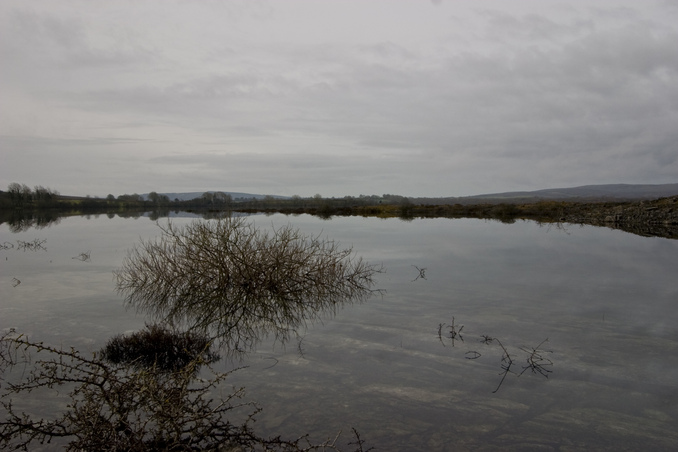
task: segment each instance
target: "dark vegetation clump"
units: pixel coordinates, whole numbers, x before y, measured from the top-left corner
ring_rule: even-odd
[[[127,364],[137,367],[154,368],[160,371],[177,371],[185,368],[199,359],[201,362],[212,363],[219,360],[219,355],[211,350],[211,342],[207,337],[190,332],[175,332],[159,325],[147,325],[146,329],[127,335],[118,335],[110,339],[101,352],[101,358],[113,364]]]

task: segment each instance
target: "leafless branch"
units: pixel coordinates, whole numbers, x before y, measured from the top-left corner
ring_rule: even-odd
[[[548,379],[548,374],[552,372],[552,370],[546,368],[553,365],[553,362],[549,359],[544,357],[544,353],[552,353],[548,351],[541,350],[541,346],[548,341],[548,337],[536,347],[531,349],[523,348],[520,349],[528,353],[527,361],[527,365],[523,367],[523,371],[519,374],[521,375],[528,369],[532,371],[532,373],[539,373]]]
[[[411,281],[413,282],[419,279],[423,279],[425,280],[427,279],[425,274],[426,270],[426,268],[420,268],[415,265],[411,265],[414,267],[418,270],[419,273],[415,279]]]
[[[319,444],[312,443],[307,435],[291,440],[276,437],[268,438],[257,435],[251,425],[260,409],[252,403],[242,401],[245,388],[234,388],[224,394],[222,389],[226,379],[232,372],[216,373],[203,358],[204,353],[198,353],[193,361],[171,370],[161,369],[156,365],[137,366],[130,362],[116,364],[108,362],[100,352],[89,358],[73,349],[64,349],[34,342],[12,330],[0,336],[0,380],[3,384],[0,396],[0,407],[4,414],[0,421],[0,450],[31,450],[35,444],[45,444],[61,438],[66,442],[64,450],[138,451],[157,450],[187,451],[204,450],[304,451],[339,450],[336,445],[337,437]],[[28,393],[37,390],[51,392],[68,400],[64,411],[49,419],[32,416],[14,405]],[[31,366],[27,374],[15,380],[17,373],[10,370],[21,365]],[[363,451],[364,442],[356,432],[356,451]],[[209,370],[197,377],[196,367],[204,366]]]

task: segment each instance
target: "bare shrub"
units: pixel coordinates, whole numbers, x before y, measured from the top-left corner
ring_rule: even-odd
[[[351,248],[342,250],[336,242],[306,235],[287,225],[269,232],[258,229],[242,217],[227,217],[209,221],[196,221],[185,227],[176,227],[171,222],[161,227],[162,235],[154,240],[143,241],[129,252],[120,269],[115,272],[117,291],[124,296],[128,305],[164,324],[183,325],[188,329],[210,334],[220,339],[228,350],[245,351],[251,348],[263,334],[273,333],[278,340],[286,340],[291,332],[340,303],[363,300],[373,293],[373,275],[382,270],[354,256]]]
[[[32,442],[45,443],[61,437],[69,439],[67,450],[193,450],[229,439],[247,443],[251,431],[245,426],[231,424],[224,416],[229,412],[247,404],[232,403],[242,396],[242,389],[235,390],[217,403],[212,402],[212,392],[229,373],[215,374],[210,380],[200,380],[201,384],[195,385],[194,367],[204,363],[198,360],[180,370],[172,372],[156,372],[151,369],[134,369],[127,365],[114,365],[108,363],[95,354],[91,359],[74,350],[66,350],[32,342],[23,336],[7,337],[2,338],[3,368],[11,368],[21,365],[31,370],[18,382],[6,382],[2,397],[2,404],[6,412],[6,418],[0,421],[1,447],[16,450],[29,450]],[[51,419],[37,418],[23,412],[15,411],[12,395],[21,400],[22,395],[37,390],[53,390],[59,393],[67,392],[69,401],[65,411]]]
[[[259,409],[252,403],[243,402],[244,388],[232,388],[230,392],[223,389],[224,382],[231,372],[218,373],[200,356],[181,368],[170,371],[108,362],[96,353],[90,358],[73,349],[65,349],[44,345],[11,331],[0,337],[0,402],[5,414],[0,420],[0,450],[31,450],[37,443],[58,446],[52,442],[60,442],[67,451],[95,450],[100,451],[292,451],[337,450],[338,435],[319,444],[312,443],[306,435],[289,440],[278,437],[267,438],[256,435],[251,425]],[[64,397],[64,410],[49,418],[34,416],[14,406],[30,392]],[[356,441],[354,450],[362,451],[363,442],[355,431]],[[196,368],[205,365],[208,372],[197,377]]]

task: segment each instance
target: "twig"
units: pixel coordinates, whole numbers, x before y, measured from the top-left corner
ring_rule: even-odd
[[[275,363],[262,369],[263,370],[265,370],[276,366],[279,362],[279,360],[277,358],[273,357],[266,357],[262,359],[270,359],[275,360]]]
[[[78,256],[72,257],[72,259],[76,259],[85,262],[90,262],[90,255],[91,251],[87,251],[87,252],[80,253]]]
[[[544,343],[548,341],[548,337],[535,348],[532,348],[531,351],[525,348],[520,349],[530,354],[527,359],[527,366],[524,366],[522,371],[519,376],[529,369],[534,373],[539,373],[548,379],[548,374],[553,371],[544,367],[547,366],[552,366],[553,362],[541,354],[544,353],[551,353],[551,351],[544,351],[539,349]]]
[[[302,345],[302,343],[304,339],[304,337],[300,337],[298,338],[297,349],[300,357],[304,358],[304,351]]]
[[[503,383],[507,375],[510,371],[513,361],[510,355],[507,350],[498,338],[494,338],[500,346],[504,352],[503,356],[502,354],[501,365],[502,369],[504,370],[502,378],[497,387],[492,393],[496,393],[499,389]]]
[[[438,332],[437,334],[440,341],[443,346],[445,346],[442,335],[442,331],[443,327],[447,324],[441,323],[440,323],[438,327]]]
[[[463,337],[461,336],[461,332],[464,328],[463,324],[457,331],[455,324],[455,319],[456,318],[452,317],[452,323],[453,324],[449,325],[449,329],[448,338],[452,339],[452,344],[454,347],[454,340],[457,339],[461,340],[463,343]]]
[[[488,335],[481,335],[482,339],[483,337],[482,343],[487,344],[491,343],[496,339]]]
[[[414,267],[419,271],[419,275],[413,280],[411,281],[413,282],[421,278],[422,279],[426,280],[427,279],[425,274],[426,270],[426,268],[420,268],[415,265],[411,265]]]
[[[374,450],[374,446],[367,449],[363,449],[363,445],[365,444],[365,440],[361,439],[359,433],[355,428],[351,428],[356,438],[356,442],[349,442],[348,445],[355,445],[357,446],[355,450],[357,452],[367,452],[373,450]]]

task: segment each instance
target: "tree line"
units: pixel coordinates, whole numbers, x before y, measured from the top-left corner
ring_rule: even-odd
[[[54,201],[59,196],[59,192],[48,187],[44,187],[40,185],[36,185],[32,190],[28,185],[15,182],[8,184],[7,194],[12,205],[21,207],[32,203],[41,204],[47,204]]]
[[[317,193],[309,198],[296,195],[286,198],[276,197],[269,195],[262,198],[248,197],[233,198],[230,194],[220,191],[207,191],[200,196],[190,200],[171,199],[166,195],[153,191],[145,196],[135,193],[116,196],[109,194],[104,198],[85,196],[61,196],[58,191],[38,185],[32,189],[26,184],[14,182],[9,185],[7,193],[0,191],[0,208],[26,210],[48,208],[54,208],[62,210],[79,210],[83,211],[100,210],[145,209],[152,210],[160,208],[181,209],[202,209],[229,210],[233,208],[259,210],[296,209],[312,210],[319,212],[336,213],[337,209],[359,206],[378,205],[410,205],[409,198],[393,194],[349,196],[326,198]]]

